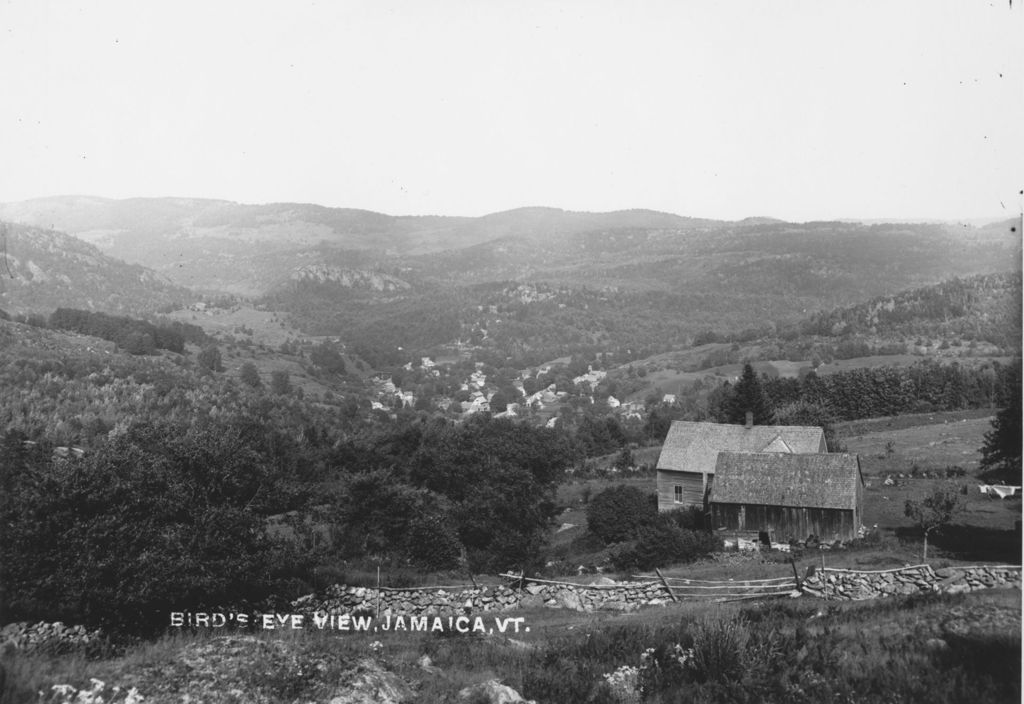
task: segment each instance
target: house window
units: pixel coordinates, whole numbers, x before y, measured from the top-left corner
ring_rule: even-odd
[[[675,503],[682,503],[683,499],[683,487],[680,485],[674,485],[674,499]]]

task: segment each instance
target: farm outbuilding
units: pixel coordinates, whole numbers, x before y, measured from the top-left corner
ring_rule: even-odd
[[[862,522],[864,487],[858,455],[842,453],[818,453],[804,454],[723,452],[718,455],[714,482],[709,497],[712,529],[742,533],[767,533],[774,541],[804,540],[813,535],[823,541],[848,540],[856,538]]]
[[[827,449],[822,428],[799,426],[739,425],[684,421],[674,421],[670,427],[657,464],[657,486],[659,511],[667,511],[692,506],[705,506],[705,496],[715,477],[719,452],[772,453],[824,453]]]

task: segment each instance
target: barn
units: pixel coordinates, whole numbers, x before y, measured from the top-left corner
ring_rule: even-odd
[[[684,421],[674,421],[670,427],[657,463],[657,487],[659,511],[667,511],[692,506],[704,506],[707,490],[714,479],[719,452],[776,453],[825,453],[827,449],[822,428],[799,426],[737,425]]]
[[[723,452],[718,455],[714,481],[709,496],[712,529],[742,533],[767,533],[773,541],[804,540],[813,535],[823,541],[848,540],[856,538],[862,522],[864,487],[858,455],[839,453],[824,454],[748,453]]]

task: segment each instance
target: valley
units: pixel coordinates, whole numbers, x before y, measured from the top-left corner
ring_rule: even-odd
[[[7,649],[3,701],[34,701],[35,692],[61,682],[87,693],[91,676],[120,687],[110,700],[174,701],[184,690],[166,684],[197,661],[208,668],[188,695],[203,698],[231,687],[269,701],[328,700],[333,682],[388,681],[402,693],[397,701],[450,701],[492,677],[539,701],[639,701],[640,689],[615,690],[617,677],[648,678],[644,701],[670,701],[681,692],[698,701],[733,701],[735,681],[771,701],[884,700],[885,691],[916,701],[916,681],[946,682],[951,702],[969,688],[1011,702],[1020,692],[996,671],[1019,647],[1020,607],[1012,590],[898,597],[875,604],[800,599],[698,607],[686,601],[624,613],[534,609],[515,614],[534,628],[513,640],[464,634],[306,636],[168,631],[165,612],[205,612],[222,607],[272,611],[338,584],[362,588],[497,583],[505,570],[553,580],[622,580],[652,564],[670,578],[717,580],[788,577],[820,563],[836,569],[885,570],[921,563],[922,534],[905,507],[944,490],[961,497],[958,517],[929,538],[929,561],[937,570],[1020,562],[1020,495],[997,500],[978,485],[1020,485],[1020,442],[1003,437],[1020,405],[1021,280],[1019,227],[1013,220],[989,225],[705,220],[643,210],[588,214],[534,207],[475,218],[407,217],[298,204],[247,205],[186,199],[55,198],[0,205],[6,264],[0,295],[0,409],[5,563],[13,566],[3,597],[4,621],[63,620],[107,633],[106,650],[55,657]],[[647,515],[659,456],[672,422],[733,423],[738,396],[753,378],[773,424],[821,427],[830,451],[857,454],[864,481],[863,536],[845,543],[737,553],[692,516]],[[696,647],[720,626],[737,635],[725,648],[746,667],[743,677],[671,665],[665,653]],[[635,533],[608,543],[589,523],[594,501],[625,486],[637,501]],[[945,612],[967,613],[967,637],[942,620]],[[1002,614],[991,630],[972,631],[986,608]],[[839,664],[846,650],[858,652],[854,665]],[[813,673],[832,672],[831,689]]]

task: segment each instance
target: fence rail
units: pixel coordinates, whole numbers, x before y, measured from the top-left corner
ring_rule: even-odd
[[[630,575],[634,582],[608,585],[592,585],[530,577],[514,573],[504,573],[499,576],[518,584],[533,583],[544,585],[570,587],[576,589],[601,591],[634,588],[647,589],[653,586],[665,592],[673,601],[692,600],[703,600],[726,601],[757,598],[765,598],[789,595],[800,586],[795,577],[717,581],[667,577],[660,575]]]

